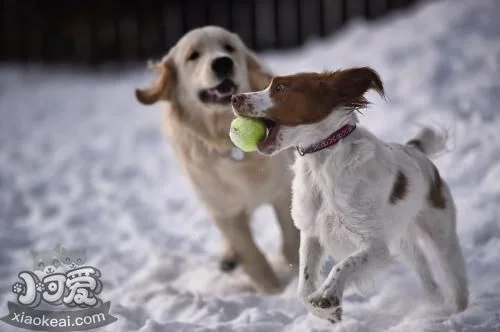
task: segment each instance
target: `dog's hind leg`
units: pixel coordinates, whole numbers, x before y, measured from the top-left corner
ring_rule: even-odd
[[[469,295],[466,269],[466,265],[456,231],[454,210],[442,210],[430,209],[424,212],[424,218],[420,219],[420,224],[426,236],[426,240],[429,242],[438,263],[438,267],[444,277],[446,285],[446,289],[451,295],[451,299],[456,311],[461,312],[467,308]]]
[[[460,312],[466,309],[468,305],[468,299],[469,295],[465,260],[464,259],[462,251],[456,232],[455,231],[449,234],[449,241],[447,246],[441,248],[441,258],[447,281],[452,288],[454,304],[457,311]]]
[[[431,268],[422,248],[417,241],[418,231],[418,226],[414,225],[400,245],[400,253],[404,262],[408,264],[416,273],[419,277],[427,294],[431,298],[437,298],[442,299],[440,289],[433,276]]]
[[[275,199],[272,205],[282,233],[282,254],[290,265],[298,266],[299,256],[300,232],[295,226],[292,220],[290,207],[291,203],[291,195],[289,190],[287,194]]]
[[[249,221],[249,217],[246,212],[243,212],[231,218],[223,217],[218,217],[214,218],[215,222],[234,251],[241,264],[244,271],[252,280],[260,291],[270,294],[277,293],[281,291],[280,283],[274,272],[263,253],[259,249],[253,239],[250,228]]]

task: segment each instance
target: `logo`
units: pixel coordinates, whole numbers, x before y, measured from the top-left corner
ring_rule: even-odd
[[[99,296],[102,290],[101,273],[98,269],[86,264],[86,250],[68,250],[59,245],[55,249],[36,252],[32,250],[31,255],[33,266],[31,271],[23,271],[18,274],[19,280],[12,285],[12,291],[17,297],[17,302],[7,302],[9,314],[1,319],[5,323],[24,329],[40,331],[78,331],[91,329],[104,326],[114,322],[117,319],[109,314],[110,302],[103,303]],[[47,310],[36,309],[42,307],[47,307]],[[61,308],[70,310],[61,310],[56,308]]]

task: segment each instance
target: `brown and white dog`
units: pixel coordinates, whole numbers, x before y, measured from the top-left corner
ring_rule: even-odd
[[[418,136],[404,145],[381,141],[367,130],[356,125],[358,121],[355,111],[367,106],[368,102],[364,95],[370,88],[384,95],[383,82],[372,68],[364,67],[324,73],[304,73],[274,78],[264,91],[234,95],[232,101],[234,111],[238,115],[265,119],[270,131],[265,140],[259,144],[259,150],[265,155],[274,155],[283,150],[294,147],[300,152],[293,167],[295,174],[292,186],[292,215],[300,233],[299,294],[313,314],[333,322],[341,320],[342,295],[346,286],[355,285],[367,279],[388,262],[391,254],[396,254],[405,260],[418,274],[428,295],[448,298],[456,311],[463,311],[468,306],[468,290],[465,264],[456,231],[456,212],[450,190],[428,157],[445,147],[445,139],[429,128],[423,129]],[[318,271],[324,253],[334,257],[336,262],[325,280],[318,285]],[[419,240],[427,244],[437,259],[437,266],[430,265]],[[440,270],[444,278],[443,283],[436,283],[435,270]]]
[[[265,88],[271,80],[271,74],[261,63],[255,54],[246,47],[238,36],[218,27],[208,26],[193,30],[183,36],[161,61],[152,65],[159,72],[156,81],[149,89],[136,89],[136,97],[143,104],[150,105],[162,100],[167,102],[164,114],[164,128],[177,159],[201,201],[225,238],[226,246],[220,265],[222,270],[227,271],[234,269],[238,262],[260,290],[266,293],[276,293],[282,289],[279,281],[269,263],[254,241],[249,226],[249,218],[252,211],[261,204],[271,204],[275,211],[283,235],[282,252],[288,263],[296,265],[298,261],[299,231],[294,227],[290,214],[292,170],[288,171],[293,159],[293,154],[281,154],[270,159],[258,153],[244,153],[233,146],[228,136],[230,123],[234,117],[230,103],[231,95],[238,92],[256,91]]]

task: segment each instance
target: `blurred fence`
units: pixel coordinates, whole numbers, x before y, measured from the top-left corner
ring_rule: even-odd
[[[394,9],[406,7],[417,0],[206,0],[141,1],[95,0],[3,0],[0,57],[1,61],[26,61],[95,64],[110,62],[132,61],[161,56],[188,30],[208,24],[223,26],[239,34],[248,45],[258,51],[271,48],[278,49],[299,46],[307,39],[313,36],[321,37],[330,34],[352,18],[361,16],[370,19],[383,15]]]

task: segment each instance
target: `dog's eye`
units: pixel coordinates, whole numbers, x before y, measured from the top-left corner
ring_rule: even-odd
[[[198,51],[194,51],[189,55],[188,60],[188,61],[192,61],[197,59],[198,57],[199,59],[200,53]]]
[[[280,92],[284,90],[285,90],[285,85],[281,83],[277,84],[274,88],[275,93],[276,92]]]
[[[235,49],[232,45],[228,44],[226,44],[225,43],[224,48],[227,52],[232,53],[236,50]]]

